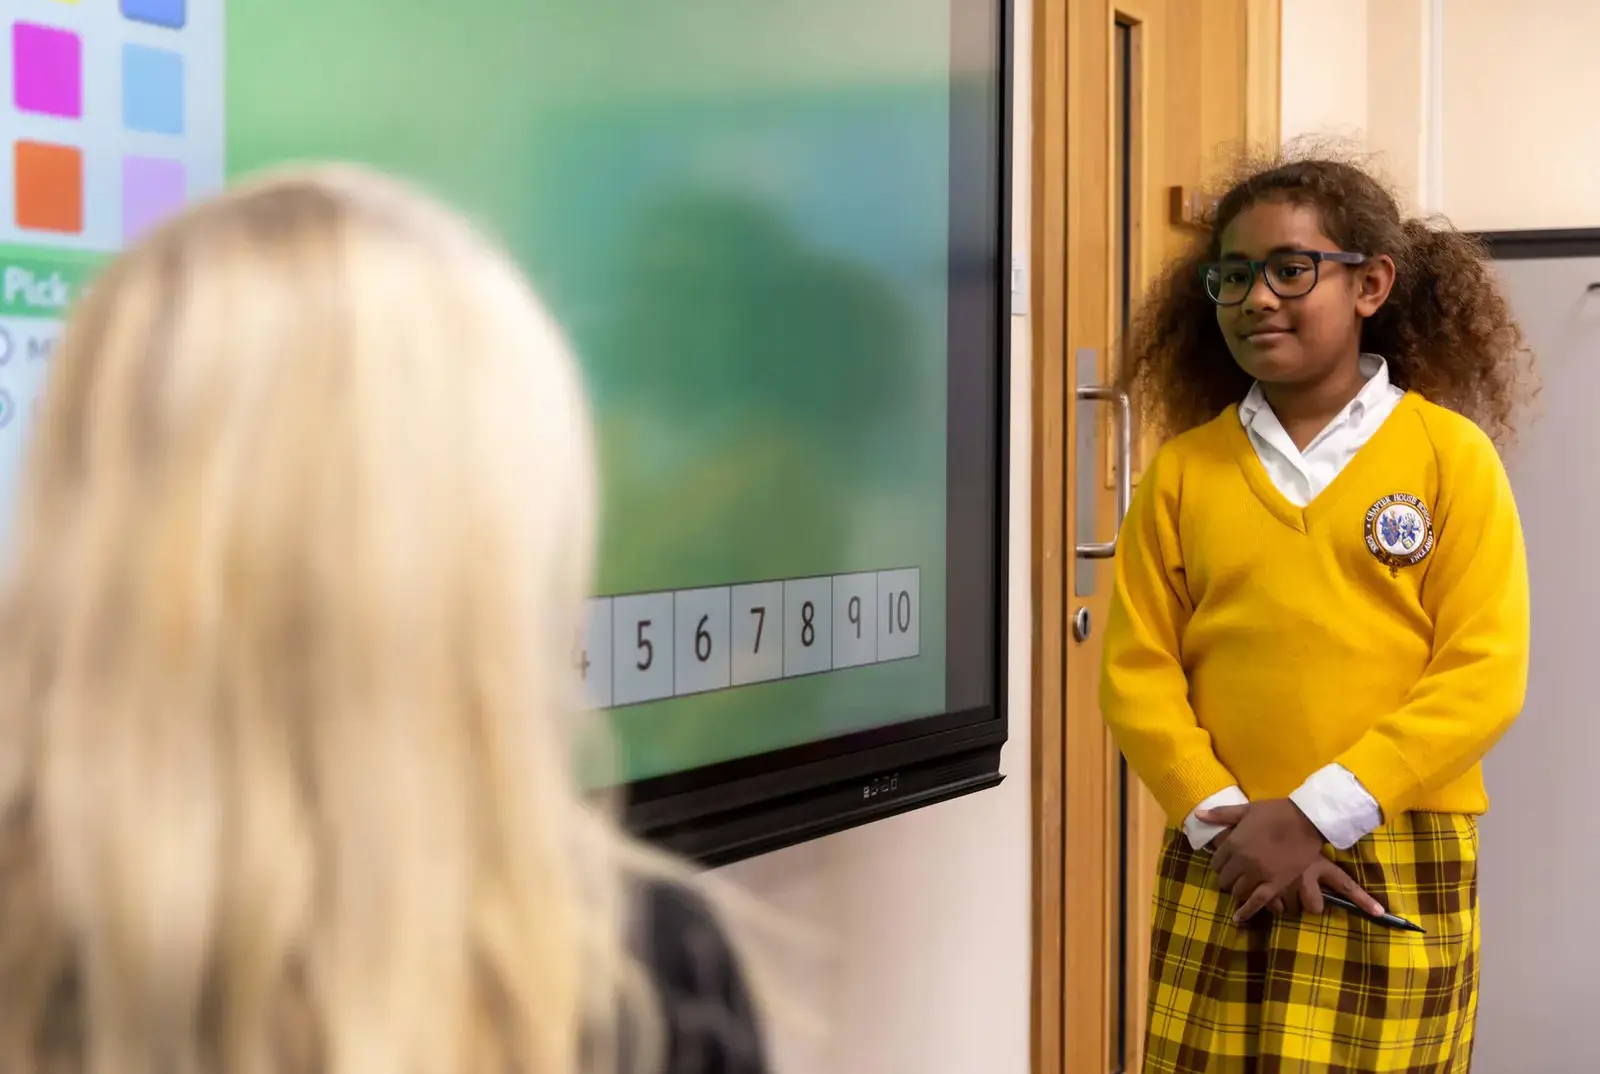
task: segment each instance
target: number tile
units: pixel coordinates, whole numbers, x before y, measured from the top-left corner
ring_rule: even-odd
[[[832,580],[833,622],[833,668],[838,669],[874,663],[877,651],[877,576],[874,572],[834,576]]]
[[[588,709],[603,709],[611,707],[613,694],[612,627],[612,601],[609,597],[588,600],[584,626],[573,661],[583,683]]]
[[[883,571],[878,573],[878,642],[877,661],[884,662],[917,657],[920,653],[920,570],[916,568]]]
[[[791,677],[827,671],[832,668],[832,580],[826,577],[784,581],[784,606],[783,627],[784,649],[784,676]]]
[[[681,591],[675,594],[675,625],[673,642],[676,670],[674,693],[679,696],[727,688],[730,683],[730,633],[729,629],[730,591],[729,586]]]
[[[674,594],[667,592],[613,598],[613,705],[624,705],[670,697],[674,691]]]
[[[778,679],[783,675],[784,647],[784,584],[779,581],[731,587],[731,684],[737,686]]]

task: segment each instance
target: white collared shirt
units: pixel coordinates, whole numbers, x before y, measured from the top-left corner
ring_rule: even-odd
[[[1239,418],[1260,461],[1276,489],[1295,506],[1305,507],[1333,481],[1389,417],[1405,393],[1391,383],[1385,359],[1366,353],[1359,360],[1366,383],[1351,402],[1302,450],[1297,448],[1269,404],[1258,382],[1238,407]],[[1290,797],[1333,847],[1347,849],[1382,825],[1381,807],[1350,771],[1333,763],[1312,774]],[[1208,845],[1222,829],[1199,821],[1195,814],[1202,810],[1247,804],[1248,799],[1236,785],[1207,798],[1185,821],[1185,832],[1195,850]]]
[[[1267,401],[1259,383],[1253,386],[1237,410],[1258,457],[1276,488],[1297,507],[1305,507],[1322,492],[1375,434],[1405,395],[1391,383],[1385,359],[1368,353],[1360,357],[1360,371],[1367,382],[1338,415],[1301,450],[1297,448]]]

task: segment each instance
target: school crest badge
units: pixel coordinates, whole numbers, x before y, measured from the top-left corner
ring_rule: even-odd
[[[1382,498],[1372,505],[1365,517],[1365,542],[1372,555],[1390,568],[1391,575],[1397,575],[1400,568],[1420,564],[1434,549],[1435,537],[1431,516],[1427,507],[1418,497],[1404,493],[1395,493]]]

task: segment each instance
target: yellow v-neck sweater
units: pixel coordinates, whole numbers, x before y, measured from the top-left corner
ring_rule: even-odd
[[[1493,445],[1469,420],[1410,394],[1323,493],[1302,510],[1277,492],[1233,411],[1168,443],[1147,469],[1122,530],[1116,564],[1116,590],[1106,633],[1101,708],[1129,763],[1177,823],[1209,795],[1236,783],[1253,800],[1286,796],[1317,769],[1335,761],[1351,771],[1390,817],[1411,809],[1478,814],[1488,806],[1479,762],[1523,707],[1529,654],[1529,604],[1525,546],[1508,479]]]

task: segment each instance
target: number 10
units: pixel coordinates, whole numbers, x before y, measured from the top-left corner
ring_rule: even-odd
[[[911,625],[911,599],[908,591],[903,590],[896,593],[892,590],[888,595],[888,633],[908,633]]]

